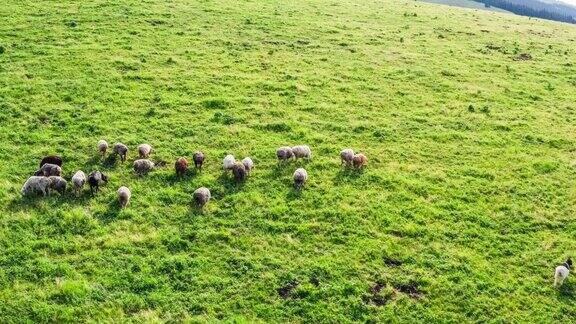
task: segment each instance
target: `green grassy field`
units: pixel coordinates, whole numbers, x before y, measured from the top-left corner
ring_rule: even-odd
[[[294,322],[411,321],[571,322],[576,316],[576,278],[572,276],[560,290],[552,287],[554,267],[576,252],[576,106],[576,30],[574,26],[503,14],[446,7],[412,1],[356,0],[275,1],[108,0],[86,1],[7,0],[0,10],[0,322],[93,321],[289,321]],[[112,179],[96,197],[57,194],[45,199],[21,199],[20,188],[45,154],[62,154],[66,178],[78,170],[103,170]],[[242,187],[221,174],[221,160],[227,154],[252,157],[257,167]],[[154,146],[153,160],[168,160],[168,166],[138,179],[131,169],[137,145],[146,141]],[[274,150],[281,145],[309,144],[313,151],[313,161],[277,166]],[[173,175],[173,160],[198,150],[207,153],[205,169],[179,180]],[[99,139],[128,144],[132,150],[125,165],[99,160],[95,145]],[[369,167],[363,172],[347,172],[340,167],[339,151],[348,146],[369,156]],[[191,193],[201,185],[211,189],[213,198],[203,213],[192,207]],[[299,165],[309,170],[309,183],[300,195],[293,191],[291,175]],[[119,211],[115,190],[123,184],[130,187],[134,196],[128,209]]]

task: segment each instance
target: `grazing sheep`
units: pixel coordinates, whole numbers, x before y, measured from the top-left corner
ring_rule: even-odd
[[[151,145],[147,144],[140,144],[138,147],[139,157],[142,159],[148,158],[152,150],[152,149]]]
[[[63,178],[59,176],[51,176],[49,177],[50,183],[49,188],[57,191],[62,195],[64,194],[67,186],[67,181]]]
[[[109,146],[107,142],[104,140],[99,140],[97,144],[98,152],[103,156],[105,155]]]
[[[283,146],[285,147],[281,147],[276,150],[276,154],[279,161],[279,162],[283,162],[287,161],[294,156],[294,154],[291,147]]]
[[[572,265],[572,261],[571,258],[568,258],[565,263],[557,267],[556,267],[555,271],[554,282],[554,287],[562,285],[564,281],[568,276]]]
[[[354,153],[352,149],[343,149],[340,154],[341,160],[341,164],[345,164],[347,167],[351,167],[353,163],[354,155]]]
[[[310,149],[309,146],[305,145],[300,145],[298,146],[294,146],[292,149],[292,151],[296,160],[299,158],[311,159],[312,154]]]
[[[126,208],[129,203],[131,196],[131,192],[128,187],[123,186],[119,188],[117,192],[118,196],[119,203],[122,209]]]
[[[154,167],[154,163],[151,161],[147,159],[141,159],[134,161],[133,167],[135,172],[139,175],[143,175],[146,174],[151,171]]]
[[[367,158],[364,154],[360,153],[355,155],[354,154],[353,163],[353,164],[356,169],[360,169],[365,167],[367,164]]]
[[[121,143],[115,143],[113,147],[113,153],[119,155],[122,163],[125,162],[128,152],[128,147],[125,145]]]
[[[243,164],[247,173],[251,173],[249,172],[254,168],[254,164],[251,158],[249,157],[247,157],[242,160],[242,164]]]
[[[89,187],[90,185],[91,194],[94,195],[94,192],[98,192],[99,190],[99,186],[103,184],[108,182],[108,177],[104,174],[99,171],[94,171],[89,174],[88,179]]]
[[[63,163],[62,158],[58,156],[47,156],[43,158],[40,163],[40,167],[41,169],[44,164],[53,164],[61,167]]]
[[[74,191],[77,197],[80,194],[87,179],[85,174],[83,171],[79,170],[73,176],[71,180],[74,187]]]
[[[208,203],[211,198],[211,195],[209,189],[204,187],[199,187],[201,188],[196,189],[193,194],[193,198],[197,207],[202,208]]]
[[[188,168],[188,162],[186,158],[182,157],[180,157],[175,163],[175,169],[176,175],[181,177],[182,176],[187,172]]]
[[[296,190],[301,190],[308,178],[308,175],[306,170],[302,168],[297,168],[299,169],[296,169],[293,175],[294,183]]]
[[[239,162],[237,162],[233,165],[232,170],[232,172],[234,176],[235,181],[238,183],[245,181],[247,173],[246,169],[243,163]]]
[[[201,170],[204,160],[205,157],[203,153],[199,151],[198,151],[194,153],[193,158],[194,163],[196,168],[200,170]]]
[[[232,169],[236,162],[234,156],[229,154],[230,155],[225,156],[225,157],[223,160],[223,168],[225,172],[227,172]]]
[[[61,167],[55,164],[47,163],[46,162],[37,172],[36,170],[35,176],[43,176],[47,177],[52,176],[61,176],[62,172],[62,171]]]
[[[49,178],[40,176],[30,176],[27,180],[23,186],[21,192],[23,196],[28,196],[34,193],[40,192],[44,196],[49,195],[49,190],[50,182]]]

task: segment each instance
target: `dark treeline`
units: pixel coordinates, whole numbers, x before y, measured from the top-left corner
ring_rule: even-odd
[[[573,9],[568,7],[548,4],[537,1],[526,0],[521,2],[512,0],[475,0],[473,1],[484,3],[487,7],[491,6],[499,8],[521,15],[546,19],[571,23],[576,23],[576,14],[572,13]]]

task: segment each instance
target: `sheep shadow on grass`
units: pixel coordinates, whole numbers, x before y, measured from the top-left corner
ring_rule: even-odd
[[[364,173],[364,169],[357,169],[345,167],[342,167],[336,174],[334,178],[333,177],[333,182],[335,185],[339,184],[343,182],[352,181],[356,180],[361,177]]]
[[[89,170],[108,169],[108,170],[112,169],[116,166],[117,162],[117,156],[113,154],[111,154],[104,157],[97,155],[92,157],[84,163],[83,169],[85,170]]]
[[[243,182],[237,183],[234,179],[232,175],[224,173],[222,173],[218,178],[218,182],[222,185],[223,189],[223,194],[231,194],[236,193],[244,187],[245,182]]]
[[[71,206],[82,206],[87,204],[92,198],[89,192],[84,191],[77,197],[71,190],[67,190],[62,194],[53,191],[49,196],[44,196],[40,193],[32,196],[27,196],[16,198],[10,201],[7,206],[8,210],[15,212],[26,211],[32,209],[36,209],[40,208],[40,203],[45,202],[50,205],[51,208],[59,208],[64,204]]]
[[[305,187],[305,186],[301,189],[299,190],[295,188],[293,184],[292,184],[286,195],[286,199],[291,201],[295,200],[299,200],[302,196],[302,191],[307,189]]]
[[[574,304],[574,297],[576,297],[576,290],[575,288],[576,284],[568,281],[572,278],[568,278],[566,282],[561,286],[558,288],[554,288],[557,289],[557,299],[562,302],[570,304]]]
[[[206,210],[207,206],[204,206],[204,208],[201,208],[198,206],[193,202],[191,202],[188,209],[188,214],[191,216],[204,216],[209,213]],[[210,203],[209,201],[208,204]]]
[[[191,181],[201,173],[196,169],[191,169],[193,170],[188,170],[185,174],[181,176],[176,174],[175,172],[171,173],[167,176],[164,177],[164,180],[168,182],[171,186],[179,182],[189,182]]]
[[[99,219],[102,223],[107,224],[108,224],[118,219],[118,216],[122,210],[122,209],[118,200],[119,199],[112,199],[108,202],[107,206],[106,211],[102,213],[99,213],[95,214],[95,218]]]

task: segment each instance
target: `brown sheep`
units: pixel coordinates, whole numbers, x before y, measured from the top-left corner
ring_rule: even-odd
[[[360,169],[364,168],[367,164],[367,158],[364,154],[360,153],[355,155],[354,154],[353,162],[354,168],[359,169]]]
[[[62,158],[58,156],[47,156],[43,158],[40,163],[40,167],[41,169],[44,164],[52,164],[57,165],[61,167],[63,163]]]
[[[196,168],[200,170],[201,170],[205,157],[203,153],[199,151],[198,151],[194,153],[193,158],[194,163]]]
[[[235,181],[238,183],[245,181],[247,174],[246,168],[245,168],[244,164],[240,162],[236,162],[232,167],[232,172],[234,176]]]
[[[180,177],[184,176],[188,169],[188,162],[186,158],[182,157],[180,157],[175,163],[175,169],[176,175]]]

